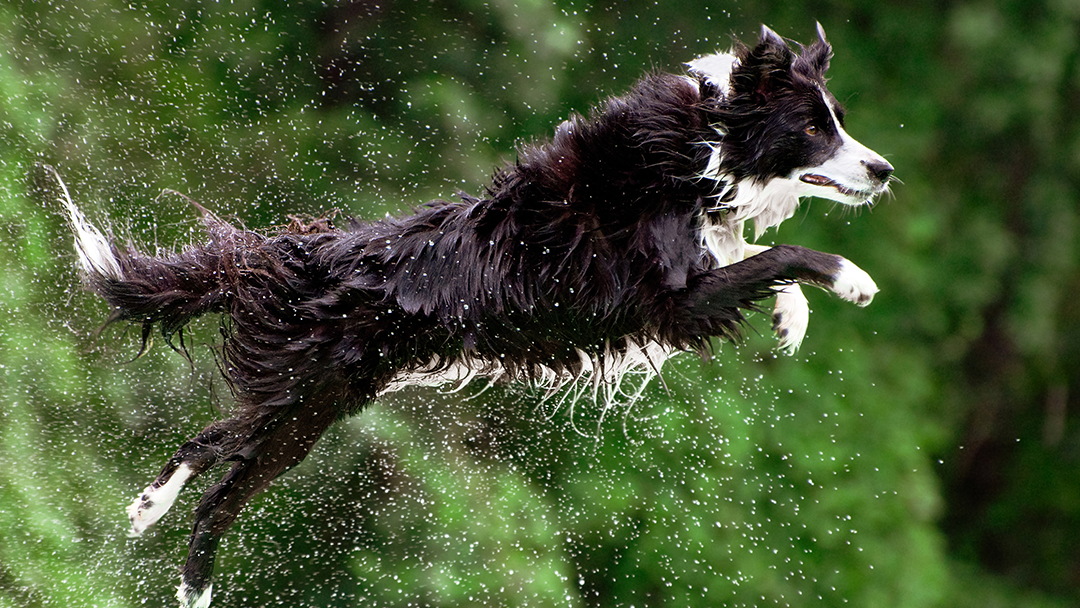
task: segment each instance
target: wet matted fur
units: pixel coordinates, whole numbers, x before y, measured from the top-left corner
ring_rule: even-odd
[[[134,535],[160,520],[186,482],[220,463],[229,463],[228,473],[205,493],[198,507],[178,598],[186,606],[208,606],[215,548],[246,502],[304,457],[333,421],[359,412],[381,394],[409,385],[464,382],[478,374],[531,383],[550,389],[574,382],[591,382],[604,399],[616,398],[622,377],[633,370],[654,374],[670,354],[687,350],[707,352],[712,338],[736,339],[747,308],[776,295],[774,322],[784,350],[793,351],[802,339],[809,311],[798,284],[819,286],[864,306],[878,290],[868,275],[843,257],[788,245],[762,247],[743,240],[744,223],[753,219],[757,233],[790,217],[802,196],[819,196],[852,205],[867,204],[887,188],[893,167],[843,131],[843,111],[824,84],[831,51],[819,26],[819,40],[795,49],[766,27],[753,49],[738,44],[731,52],[706,56],[689,63],[688,74],[647,74],[630,91],[560,125],[549,142],[521,147],[518,160],[497,173],[482,197],[430,203],[409,216],[335,228],[326,220],[268,235],[234,227],[203,210],[207,239],[174,253],[149,255],[114,242],[89,223],[63,191],[86,284],[112,306],[111,320],[141,325],[144,341],[156,329],[170,339],[197,315],[223,314],[222,370],[236,395],[235,416],[210,425],[182,446],[128,510]]]

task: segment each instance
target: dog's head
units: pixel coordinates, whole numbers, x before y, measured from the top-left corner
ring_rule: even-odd
[[[762,186],[775,180],[786,182],[785,189],[797,197],[815,196],[850,205],[860,205],[870,202],[887,188],[893,168],[886,160],[848,135],[844,129],[844,110],[827,88],[825,76],[833,52],[819,23],[817,40],[809,46],[798,45],[797,53],[783,38],[764,26],[759,41],[752,49],[738,43],[731,53],[706,56],[689,63],[691,73],[697,74],[710,88],[717,100],[718,130],[723,138],[711,167],[712,173],[730,183],[739,183],[749,180]]]

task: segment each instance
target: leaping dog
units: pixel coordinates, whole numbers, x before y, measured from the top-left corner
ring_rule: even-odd
[[[351,220],[343,230],[322,222],[266,234],[233,227],[202,208],[208,238],[174,253],[153,255],[116,243],[88,222],[63,188],[63,201],[76,236],[76,251],[86,285],[111,305],[110,322],[123,321],[142,326],[143,347],[154,329],[173,339],[195,316],[225,315],[222,369],[236,396],[235,417],[213,423],[183,445],[127,510],[135,536],[162,518],[186,483],[217,464],[229,463],[225,477],[206,491],[198,507],[178,596],[184,607],[208,607],[215,549],[247,501],[304,458],[331,423],[360,411],[381,395],[408,385],[464,382],[477,375],[521,381],[552,389],[575,382],[591,382],[610,398],[627,372],[655,373],[669,355],[685,350],[708,351],[711,338],[737,339],[746,309],[775,294],[774,324],[782,351],[794,351],[803,339],[810,311],[799,284],[821,287],[859,305],[867,305],[878,290],[869,275],[843,257],[788,245],[763,247],[744,240],[744,224],[752,219],[757,236],[793,215],[801,197],[815,196],[854,206],[869,204],[888,187],[894,167],[844,131],[844,112],[824,81],[832,52],[819,24],[816,42],[793,46],[766,27],[753,49],[737,43],[731,51],[690,61],[686,74],[649,73],[628,92],[560,125],[548,143],[522,146],[517,161],[497,172],[483,196],[432,202],[411,215],[368,223]]]

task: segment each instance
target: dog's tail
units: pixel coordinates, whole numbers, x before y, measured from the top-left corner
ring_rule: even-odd
[[[210,236],[209,242],[186,248],[179,253],[144,254],[134,248],[118,245],[90,223],[73,201],[58,173],[49,167],[61,190],[61,200],[75,237],[75,250],[85,283],[89,289],[104,298],[113,310],[106,324],[126,320],[141,325],[144,350],[154,326],[160,324],[161,332],[167,341],[196,317],[207,313],[223,311],[230,285],[234,284],[239,272],[236,255],[240,242],[259,237],[255,233],[239,231],[193,202],[202,213]]]

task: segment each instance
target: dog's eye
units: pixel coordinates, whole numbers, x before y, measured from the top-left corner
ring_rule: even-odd
[[[821,131],[815,126],[810,124],[804,131],[807,135],[814,136],[818,135]]]

